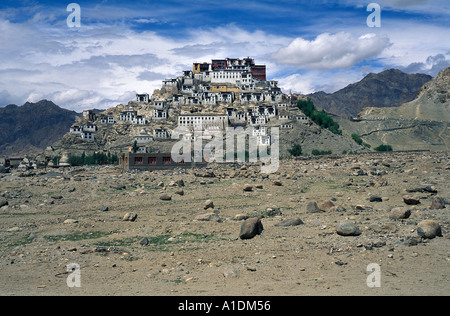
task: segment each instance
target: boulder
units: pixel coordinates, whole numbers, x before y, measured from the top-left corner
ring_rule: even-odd
[[[214,208],[214,204],[212,200],[207,200],[206,202],[205,200],[204,209],[206,210],[210,208]]]
[[[403,198],[404,203],[408,205],[415,205],[420,204],[420,198],[416,196],[410,195],[404,195]]]
[[[172,199],[170,195],[166,194],[162,194],[160,197],[160,200],[169,201]]]
[[[318,206],[320,210],[325,211],[329,210],[336,205],[330,200],[326,200],[322,202],[318,205]]]
[[[71,224],[78,223],[78,220],[72,219],[67,219],[62,223],[67,224]]]
[[[443,198],[439,197],[433,197],[431,201],[430,209],[441,209],[445,208],[445,203]]]
[[[306,209],[307,213],[314,213],[321,212],[321,210],[317,204],[316,202],[312,201],[308,203]]]
[[[267,207],[263,214],[265,215],[263,216],[272,217],[282,215],[282,211],[277,207]]]
[[[222,222],[221,218],[215,213],[204,213],[206,214],[201,214],[195,217],[195,220],[200,221],[207,221]]]
[[[242,223],[239,235],[240,239],[250,239],[256,236],[261,234],[263,230],[263,226],[259,217],[254,217],[246,220]]]
[[[249,192],[253,191],[253,186],[248,184],[246,184],[245,186],[244,184],[243,191],[245,192]]]
[[[8,205],[8,202],[5,198],[1,197],[0,198],[0,207],[7,205]]]
[[[180,187],[184,187],[185,185],[184,180],[182,179],[177,180],[175,181],[178,186]]]
[[[136,214],[132,212],[130,212],[126,213],[123,217],[123,221],[135,221],[137,217],[137,214]]]
[[[245,220],[249,218],[250,217],[246,214],[236,214],[234,218],[234,220],[240,221],[241,220]]]
[[[274,225],[274,226],[279,227],[297,226],[305,223],[299,218],[290,218],[292,219],[288,219],[281,221],[281,222]]]
[[[357,236],[361,234],[361,230],[359,228],[354,222],[346,220],[341,220],[343,221],[340,221],[336,228],[336,231],[338,235],[345,236]]]
[[[389,217],[393,219],[407,219],[411,215],[411,211],[408,209],[404,207],[396,207],[391,209]]]
[[[442,237],[442,232],[441,227],[437,221],[435,220],[424,220],[420,222],[419,221],[417,231],[418,235],[425,239],[432,239],[438,236]]]
[[[378,196],[370,196],[369,199],[370,202],[382,202],[382,198]]]

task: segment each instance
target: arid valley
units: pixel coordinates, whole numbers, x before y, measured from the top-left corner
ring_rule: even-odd
[[[448,152],[396,152],[330,156],[282,160],[278,172],[269,175],[260,173],[258,164],[212,164],[202,169],[189,168],[183,169],[123,172],[118,166],[52,168],[23,171],[14,170],[10,173],[0,175],[0,295],[191,295],[200,296],[223,295],[287,295],[447,295],[450,290],[449,216],[450,168]],[[256,235],[246,239],[240,237],[245,222],[256,218],[263,227]],[[372,281],[373,270],[367,269],[371,263],[380,268]],[[69,267],[74,264],[78,267],[76,281]]]

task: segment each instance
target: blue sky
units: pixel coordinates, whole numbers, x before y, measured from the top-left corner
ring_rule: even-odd
[[[238,1],[175,0],[165,1],[75,1],[2,0],[0,4],[0,107],[12,103],[20,105],[27,101],[35,102],[45,98],[53,101],[60,106],[78,111],[91,108],[105,108],[128,102],[137,93],[151,93],[160,86],[163,79],[176,77],[184,70],[191,69],[192,62],[209,61],[213,58],[238,57],[254,57],[257,63],[266,64],[269,79],[278,80],[283,90],[304,93],[319,91],[333,92],[361,79],[370,72],[379,72],[389,68],[397,68],[409,73],[425,73],[435,76],[437,72],[450,65],[450,6],[447,0],[309,1],[280,0]],[[81,9],[81,28],[68,28],[66,21],[70,13],[65,9],[72,1],[78,3]],[[366,22],[368,16],[367,5],[372,2],[379,4],[381,9],[381,27],[369,27]]]

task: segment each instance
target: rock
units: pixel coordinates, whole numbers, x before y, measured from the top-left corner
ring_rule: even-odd
[[[234,220],[245,220],[249,218],[249,216],[245,214],[236,214],[234,218]]]
[[[407,219],[411,215],[411,211],[404,207],[396,207],[391,209],[389,217],[393,219]]]
[[[326,200],[326,201],[321,202],[318,206],[319,209],[323,211],[325,211],[329,210],[336,205],[330,200]]]
[[[78,220],[72,219],[67,219],[62,223],[67,224],[71,224],[78,223]]]
[[[337,225],[336,230],[337,234],[341,235],[342,236],[357,236],[361,234],[361,232],[358,226],[353,222],[347,220],[343,220]]]
[[[184,180],[182,179],[178,179],[180,180],[176,180],[175,183],[180,187],[184,187],[185,185]]]
[[[254,217],[246,220],[242,223],[239,236],[242,239],[250,239],[256,236],[261,234],[263,230],[263,226],[259,217]]]
[[[425,239],[432,239],[438,236],[442,237],[442,234],[441,227],[437,221],[433,220],[424,220],[420,222],[419,222],[417,230],[418,235]]]
[[[306,209],[308,214],[309,213],[314,213],[321,212],[321,210],[318,206],[316,202],[311,201],[311,202],[308,203]]]
[[[421,237],[419,236],[408,236],[404,238],[401,238],[398,242],[394,243],[397,245],[410,246],[414,246],[418,245],[421,241]]]
[[[352,174],[355,176],[364,176],[368,174],[364,171],[365,170],[360,169],[357,170],[357,171]]]
[[[234,277],[238,277],[239,273],[238,270],[232,267],[228,267],[230,268],[226,268],[223,272],[223,276],[226,278]]]
[[[445,208],[445,203],[443,198],[439,197],[433,197],[431,201],[433,201],[432,202],[429,208],[432,209],[441,209]]]
[[[1,197],[0,198],[0,207],[8,205],[8,202],[5,198]]]
[[[282,182],[279,180],[274,180],[272,183],[273,185],[278,186],[282,186]]]
[[[120,185],[122,186],[111,186],[109,187],[117,190],[121,190],[126,189],[126,186],[124,185]]]
[[[138,215],[132,212],[130,212],[126,213],[123,217],[123,221],[135,221]]]
[[[410,193],[420,192],[421,193],[431,193],[436,194],[437,192],[437,190],[432,186],[424,186],[426,187],[422,187],[410,189],[406,189],[407,192]]]
[[[207,200],[206,202],[205,200],[204,209],[206,210],[210,208],[214,208],[214,204],[212,200]]]
[[[222,222],[221,218],[215,213],[207,213],[205,214],[201,214],[195,217],[195,220],[200,221],[207,221]]]
[[[103,212],[109,211],[109,207],[107,206],[102,206],[101,209],[102,213]]]
[[[197,177],[205,177],[210,178],[215,177],[215,175],[213,171],[201,171],[199,172],[194,172],[194,175]]]
[[[416,196],[408,195],[404,195],[403,197],[403,201],[408,205],[415,205],[420,204],[420,198]]]
[[[55,195],[57,196],[51,196],[51,198],[58,200],[64,198],[60,195]]]
[[[382,198],[378,196],[370,196],[369,199],[370,202],[382,202]]]
[[[288,219],[281,221],[281,222],[274,225],[274,226],[279,227],[297,226],[305,223],[299,218],[290,218],[292,219]]]
[[[180,190],[175,191],[175,194],[182,196],[184,195],[184,190],[180,189]]]
[[[160,200],[169,201],[173,198],[169,195],[167,194],[163,194],[160,196]]]
[[[248,184],[246,184],[245,186],[244,184],[243,191],[248,192],[254,191],[253,190],[253,186]]]
[[[282,215],[282,211],[277,207],[267,207],[264,213],[264,215],[268,217],[272,217],[280,215]]]
[[[141,245],[144,246],[148,245],[149,243],[149,241],[147,237],[144,237],[140,242]]]

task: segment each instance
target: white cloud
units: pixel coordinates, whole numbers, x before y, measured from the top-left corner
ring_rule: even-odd
[[[274,79],[278,81],[279,85],[284,93],[289,93],[291,90],[293,93],[306,94],[310,94],[316,92],[323,91],[327,93],[332,93],[349,85],[362,79],[368,73],[366,67],[359,68],[342,71],[326,70],[315,70],[307,71],[301,74],[296,73],[286,76],[280,76]],[[377,69],[377,71],[381,71],[383,69]]]
[[[184,37],[177,40],[159,35],[152,31],[136,32],[127,28],[112,26],[87,26],[75,31],[65,28],[47,26],[34,28],[26,23],[12,23],[0,18],[0,42],[5,43],[0,52],[0,74],[5,74],[0,79],[2,90],[0,94],[0,106],[12,102],[22,104],[26,101],[38,101],[44,98],[51,100],[60,106],[78,111],[89,108],[109,107],[134,99],[133,93],[152,93],[154,89],[161,88],[161,79],[178,77],[183,70],[191,69],[193,61],[208,61],[212,58],[231,57],[246,57],[251,52],[258,52],[252,56],[260,63],[264,63],[265,56],[272,52],[274,47],[281,47],[289,42],[286,38],[270,35],[260,31],[251,32],[232,25],[206,29],[187,31]],[[198,51],[197,47],[206,47]]]
[[[366,59],[373,58],[377,56],[386,48],[390,46],[389,38],[371,33],[363,35],[357,38],[346,32],[340,32],[335,34],[323,33],[317,36],[315,40],[306,40],[302,38],[296,38],[287,46],[282,48],[271,56],[277,63],[284,64],[293,65],[299,68],[323,70],[341,68],[346,69],[350,68]]]
[[[35,101],[46,98],[64,107],[78,111],[91,108],[105,108],[134,99],[134,93],[150,92],[161,87],[161,79],[177,77],[184,70],[191,69],[193,62],[208,61],[213,58],[238,57],[253,57],[257,63],[266,64],[268,79],[276,79],[285,91],[308,93],[319,91],[333,92],[364,77],[363,70],[355,66],[365,60],[369,61],[369,71],[375,72],[371,59],[378,58],[377,66],[402,67],[406,69],[422,69],[431,71],[447,63],[450,58],[448,41],[442,40],[448,36],[448,27],[394,21],[382,14],[383,23],[380,29],[370,29],[374,34],[369,34],[365,22],[366,11],[362,10],[362,27],[349,23],[338,26],[337,33],[315,33],[329,28],[325,18],[303,28],[303,32],[317,37],[312,39],[304,37],[295,38],[283,36],[283,30],[275,29],[268,31],[241,27],[235,24],[190,29],[182,28],[178,33],[164,36],[154,31],[133,30],[134,25],[169,23],[162,20],[165,11],[145,17],[139,9],[120,12],[112,9],[103,12],[107,21],[94,23],[83,23],[81,29],[68,29],[64,23],[52,24],[54,17],[34,14],[27,22],[13,23],[7,19],[15,14],[0,11],[0,96],[0,107],[9,103],[23,104],[26,100]],[[83,10],[86,18],[99,15],[95,9]],[[407,4],[405,0],[396,0],[395,5],[399,6]],[[171,8],[178,13],[169,16],[179,16],[182,8]],[[105,23],[124,18],[125,22]],[[415,0],[413,4],[418,5],[425,1]]]

